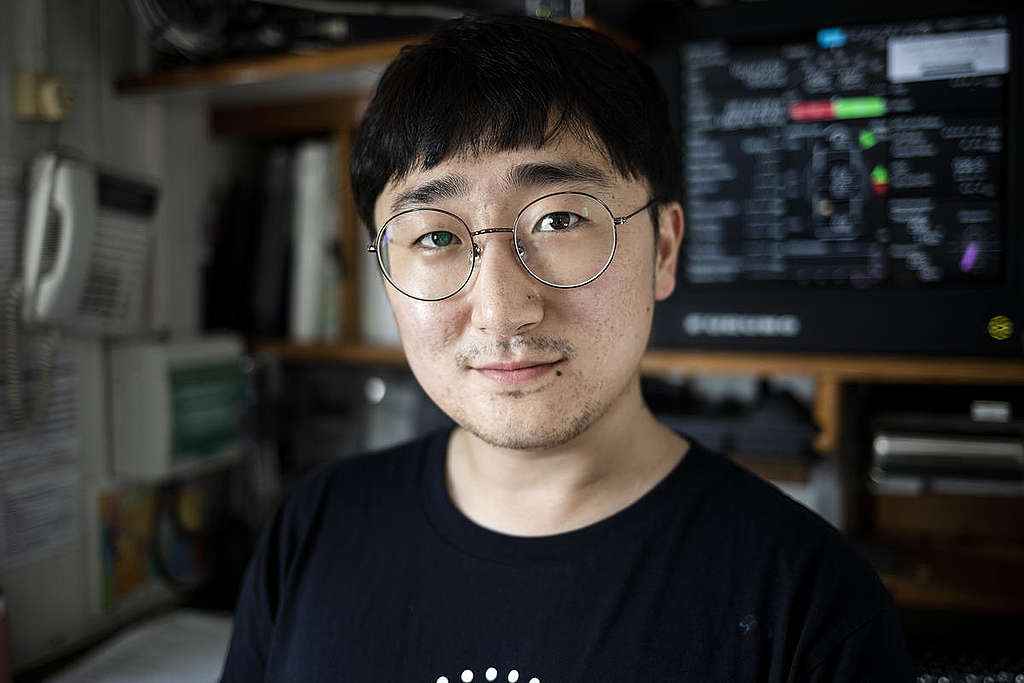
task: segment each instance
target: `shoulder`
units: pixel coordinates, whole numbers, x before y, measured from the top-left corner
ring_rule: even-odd
[[[771,563],[777,571],[788,576],[801,576],[806,580],[811,573],[827,575],[830,581],[838,582],[847,579],[868,587],[879,595],[885,593],[874,571],[853,546],[846,536],[816,513],[795,500],[774,485],[760,478],[726,457],[698,447],[694,452],[696,469],[705,473],[709,482],[704,498],[706,518],[720,538],[733,538],[741,549],[735,550],[751,562]]]
[[[301,546],[306,539],[314,538],[324,529],[333,537],[382,516],[392,517],[418,501],[418,477],[429,450],[444,447],[447,434],[439,431],[396,446],[326,463],[306,474],[291,487],[282,503],[268,532],[280,545]]]
[[[439,431],[391,447],[325,463],[306,474],[291,487],[282,507],[294,514],[307,514],[326,504],[352,506],[370,500],[380,504],[390,497],[404,495],[409,487],[413,487],[424,458],[430,449],[444,446],[446,434]]]
[[[895,605],[874,569],[841,532],[812,511],[727,458],[698,448],[693,468],[708,477],[702,518],[717,546],[713,553],[722,567],[743,568],[735,591],[763,604],[771,604],[778,622],[792,625],[776,637],[783,637],[808,668],[817,666],[856,646],[860,640],[882,633],[895,635],[888,651],[903,657]]]
[[[789,496],[774,485],[760,478],[723,455],[708,450],[694,443],[687,457],[690,472],[703,481],[701,504],[706,518],[722,528],[732,528],[753,540],[780,550],[799,552],[816,545],[847,547],[847,543],[841,533],[817,514]]]

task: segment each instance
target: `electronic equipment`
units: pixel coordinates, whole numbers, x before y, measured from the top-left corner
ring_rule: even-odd
[[[211,3],[205,0],[129,0],[126,4],[165,66],[177,63],[252,57],[278,53],[307,51],[361,42],[425,34],[442,20],[461,16],[472,2],[415,3],[405,2],[355,2],[340,0],[250,0]],[[582,0],[573,0],[572,5],[583,5]]]
[[[971,478],[1024,481],[1024,441],[1019,438],[977,437],[970,438],[935,434],[905,434],[881,432],[876,435],[873,441],[873,462],[880,475],[901,474],[931,476],[947,476]]]
[[[914,682],[922,683],[1024,683],[1024,654],[1020,648],[1021,618],[1018,613],[994,611],[957,611],[902,607],[900,611],[901,622],[915,669]],[[986,557],[980,556],[973,559],[975,566],[985,567]]]
[[[1024,657],[1018,653],[995,654],[986,652],[976,652],[960,649],[942,648],[934,647],[919,657],[916,664],[917,672],[916,683],[1024,683]]]
[[[727,400],[713,401],[701,396],[694,388],[657,378],[643,378],[642,389],[645,401],[663,424],[686,435],[709,449],[749,461],[786,462],[805,466],[814,461],[812,441],[817,432],[810,410],[788,391],[770,388],[766,382],[759,382],[753,394],[741,400],[734,397]]]
[[[329,460],[386,448],[438,429],[454,426],[452,422],[428,397],[408,369],[373,365],[352,366],[291,362],[282,367],[278,394],[270,399],[281,407],[275,413],[280,420],[281,476],[287,485],[311,469]]]
[[[657,310],[653,334],[654,346],[783,351],[932,353],[1003,356],[1022,356],[1024,244],[1020,237],[1019,182],[1023,151],[1016,123],[1021,115],[1022,13],[1006,3],[912,6],[896,3],[850,6],[770,2],[695,9],[680,49],[679,97],[684,161],[686,232],[678,266],[676,293]]]
[[[901,486],[908,492],[925,488],[935,491],[1024,495],[1024,421],[1014,415],[1024,404],[1020,390],[972,390],[997,400],[967,400],[970,390],[939,387],[919,388],[934,395],[926,398],[911,391],[894,390],[888,406],[882,403],[868,421],[871,436],[870,453],[870,476],[877,490],[899,490]],[[943,409],[937,409],[927,401],[947,401]]]
[[[200,339],[168,342],[124,341],[115,343],[110,351],[111,395],[111,437],[114,476],[121,480],[154,481],[191,474],[238,460],[242,453],[242,414],[244,409],[246,379],[243,364],[243,344],[237,337],[219,336]]]

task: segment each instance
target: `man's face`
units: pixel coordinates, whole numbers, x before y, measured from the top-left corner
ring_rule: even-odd
[[[597,280],[577,289],[554,289],[532,278],[515,258],[507,231],[474,237],[481,250],[471,280],[456,296],[433,303],[412,299],[386,284],[407,359],[423,390],[457,423],[489,444],[512,448],[545,448],[568,442],[621,402],[634,399],[638,366],[648,340],[654,302],[668,296],[673,288],[678,234],[661,239],[656,253],[649,211],[643,211],[618,228],[618,244],[611,264]],[[567,135],[542,148],[450,159],[428,170],[417,170],[385,187],[374,208],[378,227],[401,208],[440,208],[460,216],[473,232],[486,228],[510,228],[520,210],[533,199],[555,191],[587,192],[605,202],[615,216],[626,216],[650,200],[647,184],[622,178],[599,152]]]

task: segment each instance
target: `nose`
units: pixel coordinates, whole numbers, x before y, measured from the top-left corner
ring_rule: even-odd
[[[474,278],[475,282],[470,283],[469,297],[472,308],[472,324],[479,329],[499,338],[508,338],[527,332],[540,324],[544,315],[544,302],[539,289],[544,286],[527,273],[515,256],[513,240],[506,235],[498,234],[475,238],[479,253]]]

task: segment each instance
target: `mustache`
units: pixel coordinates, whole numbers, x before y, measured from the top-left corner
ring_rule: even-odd
[[[480,358],[489,359],[502,356],[517,355],[523,351],[538,351],[546,353],[554,351],[567,360],[575,355],[575,350],[572,344],[564,339],[549,337],[519,337],[511,340],[499,340],[492,343],[471,346],[458,352],[455,357],[457,363],[461,366],[467,366]]]

